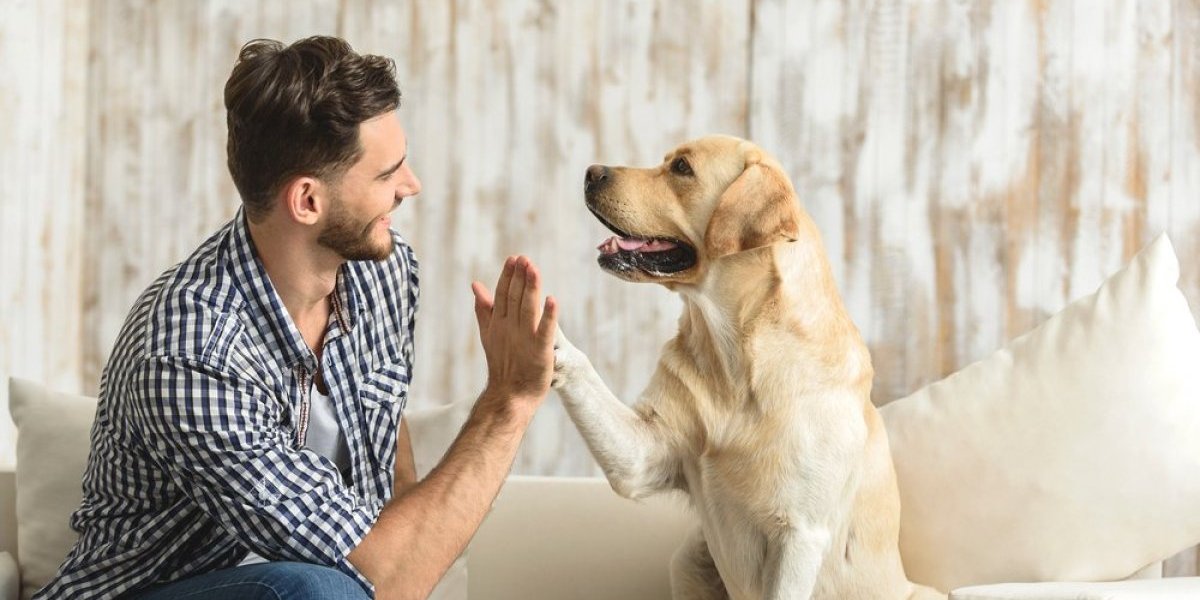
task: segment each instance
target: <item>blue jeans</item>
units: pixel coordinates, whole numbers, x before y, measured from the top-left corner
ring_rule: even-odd
[[[219,570],[156,586],[122,597],[129,600],[218,600],[365,600],[370,598],[367,592],[351,577],[336,569],[319,565],[295,562],[268,562]]]

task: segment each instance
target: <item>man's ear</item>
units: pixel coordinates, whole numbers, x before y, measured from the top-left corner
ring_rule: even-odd
[[[286,184],[281,193],[282,210],[295,222],[310,225],[316,224],[320,215],[328,208],[324,199],[325,193],[325,186],[317,179],[306,175],[294,178]]]
[[[709,221],[705,236],[708,258],[716,258],[782,241],[796,241],[799,237],[798,205],[791,185],[778,167],[762,160],[760,152],[754,151],[747,155],[746,165],[741,175],[723,192]]]

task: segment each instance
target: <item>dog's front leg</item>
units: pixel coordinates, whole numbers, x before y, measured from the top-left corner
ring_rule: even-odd
[[[555,375],[552,385],[559,393],[569,414],[615,491],[626,498],[639,498],[672,486],[679,469],[670,458],[670,452],[654,421],[646,419],[615,397],[602,380],[586,356],[571,344],[559,330],[557,334]]]
[[[832,540],[828,529],[818,526],[799,526],[777,532],[768,539],[764,569],[765,583],[764,600],[807,600],[812,596],[824,557]]]

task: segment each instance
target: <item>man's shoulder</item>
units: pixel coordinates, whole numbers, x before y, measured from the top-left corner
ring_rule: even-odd
[[[229,329],[238,327],[238,316],[244,303],[243,295],[233,277],[228,249],[227,228],[223,228],[198,247],[188,258],[167,270],[145,290],[135,305],[126,326],[130,330],[127,334],[140,336],[141,353],[145,356],[175,356],[200,357],[211,348],[210,341]]]

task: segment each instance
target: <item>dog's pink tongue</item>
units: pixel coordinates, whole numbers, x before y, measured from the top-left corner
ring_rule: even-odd
[[[661,240],[649,240],[634,238],[622,238],[617,241],[618,246],[623,250],[630,251],[653,252],[668,250],[676,247],[675,243]]]
[[[616,236],[612,236],[596,248],[605,254],[613,254],[620,250],[629,251],[652,252],[663,251],[675,248],[676,244],[670,242],[659,240],[648,240],[636,238],[623,238]]]

